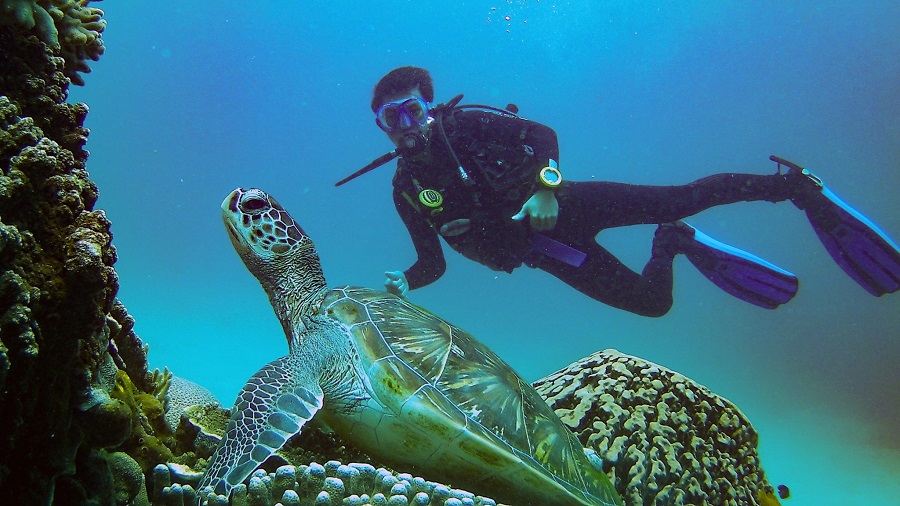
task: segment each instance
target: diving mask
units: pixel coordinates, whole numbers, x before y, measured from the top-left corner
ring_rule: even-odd
[[[421,98],[417,97],[413,97],[400,101],[390,102],[383,105],[376,111],[376,123],[383,131],[388,132],[409,128],[415,125],[421,127],[428,125],[429,113],[429,107],[427,102]]]

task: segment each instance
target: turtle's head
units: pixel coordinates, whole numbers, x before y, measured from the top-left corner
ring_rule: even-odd
[[[239,188],[232,192],[222,203],[223,219],[233,245],[250,270],[254,271],[254,265],[261,263],[274,263],[297,254],[300,249],[309,249],[315,254],[314,248],[309,238],[301,228],[273,197],[261,190],[253,188],[246,190]]]
[[[275,199],[262,190],[238,188],[231,192],[222,203],[222,216],[232,244],[247,267],[259,281],[267,293],[290,339],[290,331],[309,310],[310,305],[318,303],[313,299],[326,287],[319,258],[312,240]]]

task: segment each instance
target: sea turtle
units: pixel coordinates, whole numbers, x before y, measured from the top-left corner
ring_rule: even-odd
[[[361,287],[327,287],[315,247],[304,231],[272,197],[259,189],[235,189],[222,203],[224,222],[236,251],[267,293],[288,339],[289,354],[266,365],[250,378],[236,400],[228,428],[200,484],[226,496],[314,416],[342,437],[394,467],[416,470],[431,480],[441,480],[512,504],[577,505],[619,505],[623,503],[606,475],[593,467],[581,444],[527,381],[474,337],[422,308],[392,294]]]

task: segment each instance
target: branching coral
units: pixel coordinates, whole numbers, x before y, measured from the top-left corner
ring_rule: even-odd
[[[83,86],[84,82],[79,73],[89,73],[91,69],[86,62],[90,60],[97,61],[105,49],[101,36],[106,26],[102,10],[88,6],[92,0],[0,0],[0,23],[11,24],[26,30],[32,31],[45,43],[58,52],[65,60],[65,73],[74,84]]]

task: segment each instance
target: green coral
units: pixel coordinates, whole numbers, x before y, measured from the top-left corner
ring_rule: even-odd
[[[106,26],[102,10],[88,6],[92,0],[0,0],[0,23],[12,25],[35,33],[42,41],[55,50],[65,59],[65,73],[75,85],[85,85],[79,73],[87,73],[91,71],[86,61],[90,60],[97,61],[105,50],[101,36]]]
[[[90,445],[101,448],[108,448],[120,446],[129,438],[135,425],[131,409],[127,402],[111,398],[101,391],[94,390],[86,402],[91,407],[87,407],[79,417],[86,429],[85,438]]]
[[[146,497],[139,499],[142,495],[146,496],[144,475],[139,464],[127,454],[122,452],[115,452],[105,456],[113,478],[113,491],[115,504],[119,505],[138,504],[142,503],[145,504],[149,503]]]
[[[123,402],[130,409],[133,429],[127,439],[119,448],[133,457],[145,472],[162,462],[170,461],[175,457],[170,449],[175,443],[164,417],[165,412],[163,404],[154,394],[141,391],[134,385],[129,377],[125,372],[120,370],[117,374],[116,385],[111,394],[113,399]]]
[[[186,407],[179,416],[179,422],[183,414],[185,421],[177,426],[176,437],[178,441],[177,452],[194,455],[194,462],[185,462],[191,465],[197,465],[196,459],[207,459],[212,455],[221,440],[230,418],[230,412],[215,404],[206,404]],[[204,460],[202,468],[206,465]]]
[[[0,16],[7,22],[11,21],[20,26],[29,29],[35,28],[41,39],[53,46],[58,46],[58,32],[53,19],[45,6],[32,0],[3,0],[0,4]]]

